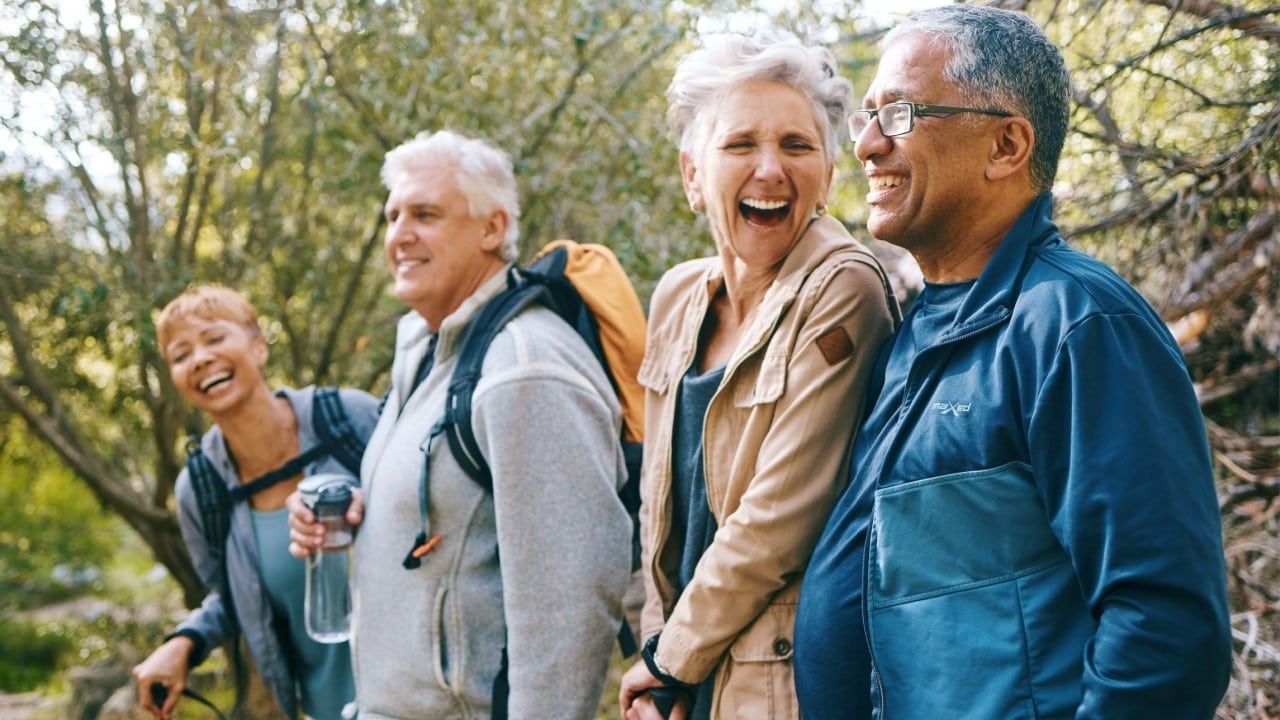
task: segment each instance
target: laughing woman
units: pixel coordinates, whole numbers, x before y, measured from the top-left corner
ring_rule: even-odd
[[[142,706],[158,718],[169,718],[187,682],[188,669],[202,661],[211,650],[242,632],[258,672],[288,718],[304,714],[317,720],[336,720],[355,694],[347,643],[319,644],[306,634],[303,621],[304,563],[288,554],[289,533],[284,502],[304,475],[324,473],[358,474],[327,452],[305,463],[301,472],[259,491],[233,506],[225,548],[211,548],[205,538],[189,467],[180,473],[175,488],[180,528],[197,571],[209,591],[204,601],[148,658],[133,669]],[[272,471],[322,442],[313,418],[319,412],[316,388],[271,390],[263,372],[270,351],[259,329],[257,312],[240,294],[221,286],[198,286],[180,295],[163,310],[157,322],[157,340],[175,386],[194,407],[210,416],[216,424],[201,438],[201,451],[230,491]],[[343,437],[354,445],[343,455],[358,458],[377,419],[378,400],[359,390],[343,389],[336,395],[346,419]],[[168,698],[158,702],[151,689],[156,684],[165,686]]]
[[[625,717],[798,718],[791,667],[791,642],[800,578],[821,527],[847,476],[848,453],[874,354],[892,330],[897,310],[884,274],[874,257],[825,211],[851,89],[828,52],[785,38],[763,40],[732,36],[713,39],[681,61],[668,91],[670,125],[679,142],[681,175],[692,210],[706,214],[717,253],[681,265],[666,273],[651,300],[648,351],[639,379],[647,388],[642,530],[646,603],[642,617],[643,657],[624,676],[619,700]]]

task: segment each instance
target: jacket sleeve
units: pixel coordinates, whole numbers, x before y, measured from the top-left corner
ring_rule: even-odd
[[[1089,317],[1070,330],[1051,361],[1028,422],[1028,449],[1053,529],[1070,556],[1098,629],[1085,649],[1083,695],[1077,718],[1118,717],[1211,718],[1230,678],[1231,648],[1220,519],[1202,415],[1179,352],[1148,319],[1135,315],[1112,314]]]
[[[175,496],[177,501],[179,528],[199,578],[208,591],[200,607],[193,610],[177,629],[182,632],[198,634],[201,639],[191,659],[191,666],[200,665],[212,650],[223,643],[234,634],[234,622],[219,590],[221,564],[212,556],[202,531],[203,522],[187,470],[183,468],[175,485]]]
[[[684,682],[699,682],[710,674],[738,636],[760,616],[782,588],[800,577],[825,521],[848,477],[848,456],[857,422],[862,416],[865,387],[877,349],[894,328],[881,279],[873,269],[859,261],[846,260],[818,270],[790,312],[803,312],[787,361],[785,387],[773,406],[771,418],[755,457],[755,467],[737,508],[721,521],[719,530],[664,626],[657,653],[658,663]],[[794,597],[786,612],[788,633],[794,616]],[[708,446],[706,454],[729,452]],[[816,296],[805,302],[805,292]],[[709,411],[708,425],[716,421]]]
[[[509,377],[498,377],[482,394],[477,392],[473,426],[491,467],[509,663],[509,716],[515,718],[595,718],[622,615],[621,600],[630,576],[631,521],[617,494],[624,475],[619,442],[620,414],[587,379],[564,363],[540,361],[522,366]]]

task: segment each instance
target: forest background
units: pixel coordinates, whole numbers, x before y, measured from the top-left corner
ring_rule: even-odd
[[[371,0],[21,0],[0,5],[0,691],[24,692],[54,718],[73,666],[137,661],[202,593],[176,528],[172,492],[186,438],[208,424],[180,400],[154,344],[156,310],[192,282],[217,281],[242,289],[263,312],[274,384],[351,384],[380,394],[386,387],[398,303],[387,293],[378,169],[385,151],[423,129],[449,128],[491,138],[513,154],[522,191],[522,253],[560,236],[605,243],[614,248],[645,298],[665,267],[712,250],[708,231],[683,200],[662,97],[675,61],[702,33],[774,22],[834,49],[860,98],[874,70],[877,39],[892,16],[852,0],[791,7],[710,0],[496,0],[403,2]],[[1031,14],[1062,47],[1075,82],[1072,125],[1055,191],[1061,227],[1071,243],[1111,264],[1146,296],[1175,331],[1197,386],[1214,454],[1228,565],[1237,663],[1220,718],[1280,717],[1280,542],[1277,525],[1280,463],[1280,7],[1265,0],[1002,0]],[[865,183],[847,146],[842,149],[832,213],[865,239]],[[896,271],[906,301],[915,282],[910,261],[883,244],[873,245]],[[89,598],[95,611],[42,615],[52,603]],[[158,606],[160,613],[120,612]]]

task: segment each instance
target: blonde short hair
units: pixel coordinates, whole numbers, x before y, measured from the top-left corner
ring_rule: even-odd
[[[208,320],[225,320],[243,326],[255,335],[261,335],[256,309],[239,293],[224,286],[213,284],[192,286],[168,303],[161,312],[156,322],[157,343],[162,356],[178,324],[193,318]]]

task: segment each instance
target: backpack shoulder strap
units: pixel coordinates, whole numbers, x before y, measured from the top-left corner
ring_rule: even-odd
[[[201,530],[212,555],[221,562],[225,552],[225,544],[230,524],[231,499],[226,485],[213,464],[201,449],[198,437],[194,436],[188,440],[186,466],[202,520]]]
[[[624,441],[643,443],[644,390],[637,379],[645,352],[647,323],[643,307],[630,279],[615,253],[605,245],[562,239],[547,243],[528,268],[549,287],[555,300],[557,312],[578,332],[605,372],[622,409]]]
[[[322,387],[316,389],[313,396],[313,429],[323,445],[327,447],[331,455],[340,462],[354,475],[359,477],[361,462],[366,444],[364,440],[357,432],[341,400],[339,387]]]
[[[218,565],[217,589],[223,602],[234,633],[239,633],[240,621],[231,589],[226,557],[226,545],[230,527],[230,515],[233,503],[229,490],[212,462],[202,451],[199,436],[193,435],[188,438],[186,466],[202,520],[202,531],[211,557]],[[233,709],[240,707],[244,698],[247,667],[241,654],[239,638],[231,641],[230,661],[234,683]],[[206,700],[200,700],[205,704],[214,707]]]
[[[547,292],[544,286],[518,278],[513,272],[509,288],[495,297],[479,310],[469,325],[462,340],[457,362],[447,393],[443,429],[451,451],[462,469],[476,482],[487,490],[492,491],[492,475],[476,440],[472,426],[472,397],[480,378],[485,354],[496,336],[515,315],[534,302],[545,302]]]
[[[892,282],[883,266],[875,255],[869,251],[859,248],[857,252],[857,261],[871,268],[877,275],[881,283],[883,292],[893,320],[893,330],[896,331],[903,321],[903,315],[902,310],[892,286]]]

